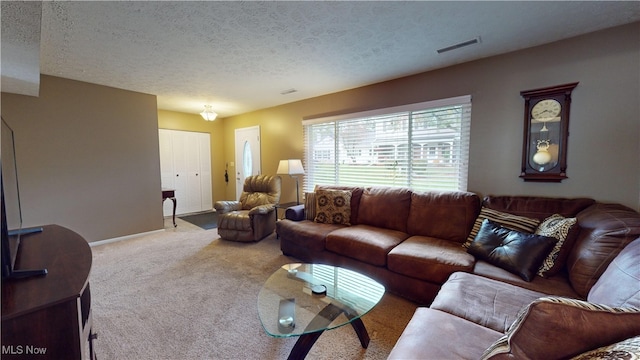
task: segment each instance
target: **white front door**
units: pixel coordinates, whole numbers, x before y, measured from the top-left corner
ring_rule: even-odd
[[[236,199],[239,199],[242,192],[245,178],[252,175],[257,175],[261,173],[260,132],[260,126],[235,129],[235,168],[236,190]]]

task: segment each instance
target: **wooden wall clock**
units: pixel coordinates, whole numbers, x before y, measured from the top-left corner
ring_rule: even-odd
[[[567,178],[566,172],[567,164],[567,149],[571,95],[572,90],[579,84],[577,82],[568,84],[538,89],[523,91],[519,94],[525,99],[524,114],[524,133],[522,163],[520,178],[526,181],[549,182],[559,182]]]

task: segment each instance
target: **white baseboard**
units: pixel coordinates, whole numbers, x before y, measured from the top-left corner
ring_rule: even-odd
[[[159,229],[157,230],[141,233],[133,234],[115,238],[107,239],[88,243],[91,248],[92,247],[98,246],[121,241],[128,240],[141,237],[144,236],[166,231],[163,229]]]

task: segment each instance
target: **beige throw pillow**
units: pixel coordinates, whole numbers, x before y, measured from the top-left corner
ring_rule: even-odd
[[[558,214],[554,214],[543,221],[536,230],[534,234],[556,238],[558,241],[547,257],[544,260],[538,271],[538,275],[542,277],[548,277],[558,273],[563,266],[576,238],[578,227],[576,226],[577,218],[566,218]]]
[[[344,190],[316,190],[316,211],[315,222],[321,223],[350,225],[351,205],[351,192]]]

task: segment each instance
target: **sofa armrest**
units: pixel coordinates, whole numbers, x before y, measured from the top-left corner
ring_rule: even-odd
[[[579,235],[567,258],[566,267],[569,272],[571,285],[581,297],[586,297],[591,288],[600,277],[613,259],[632,241],[640,236],[640,214],[634,210],[620,204],[604,203],[596,203],[581,212],[576,216],[580,227]]]
[[[285,218],[289,220],[298,221],[306,220],[305,219],[305,208],[304,204],[299,204],[301,205],[297,205],[287,208],[285,212]]]
[[[228,213],[228,212],[240,210],[242,209],[242,204],[238,201],[219,201],[215,202],[214,207],[215,208],[217,213],[220,214]]]
[[[621,308],[615,308],[573,299],[552,296],[539,298],[523,309],[506,334],[485,351],[481,360],[516,359],[563,359],[572,357],[593,349],[627,339],[640,333],[640,309],[631,307]]]
[[[262,204],[264,205],[260,205],[256,206],[249,211],[249,215],[263,215],[267,214],[275,210],[274,204]]]

